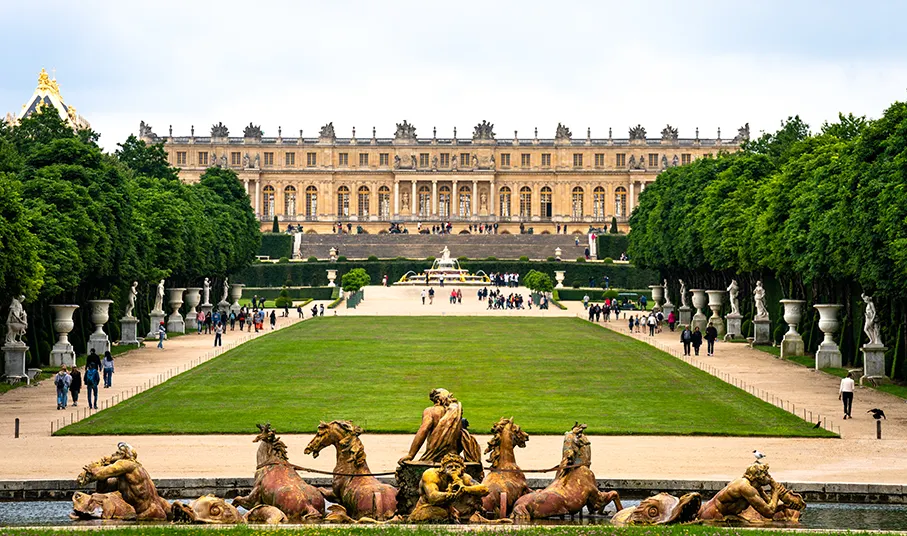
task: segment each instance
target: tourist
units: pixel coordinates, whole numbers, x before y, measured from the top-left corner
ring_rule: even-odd
[[[157,346],[159,349],[163,349],[163,343],[166,336],[166,328],[164,322],[165,321],[161,321],[158,327],[159,342]]]
[[[584,309],[588,309],[589,308],[589,304],[590,298],[588,294],[589,293],[586,293],[583,298],[583,301]]]
[[[649,336],[654,338],[655,333],[655,329],[657,324],[657,320],[654,314],[649,314],[647,318],[646,323],[649,329]]]
[[[420,294],[421,298],[422,305],[425,305],[426,303],[427,291],[424,289],[422,289]]]
[[[70,386],[70,393],[72,397],[72,405],[77,408],[77,402],[81,391],[82,383],[82,376],[80,370],[74,366],[70,375],[71,379]]]
[[[689,328],[689,326],[683,326],[680,339],[683,344],[684,353],[683,354],[685,357],[690,355],[692,340],[692,333]]]
[[[676,317],[673,310],[668,315],[667,320],[669,327],[670,331],[673,332],[675,331]]]
[[[429,301],[429,305],[432,305],[434,296],[435,293],[433,288],[429,288],[428,293]]]
[[[314,318],[318,316],[318,306],[317,304],[313,306],[312,311],[312,317]]]
[[[84,377],[84,381],[87,392],[87,397],[89,409],[97,409],[98,387],[100,380],[100,376],[98,368],[90,367],[86,365],[86,371]]]
[[[854,381],[852,372],[848,372],[847,376],[841,380],[839,391],[839,400],[843,400],[844,414],[844,419],[852,418],[851,414],[855,383]]]
[[[459,288],[456,292],[456,300],[458,304],[461,304],[462,302],[462,292]]]
[[[714,325],[710,322],[706,330],[705,334],[705,338],[707,342],[707,356],[713,356],[714,354],[715,341],[718,337],[718,332]]]
[[[702,342],[702,334],[700,330],[699,326],[696,326],[692,334],[692,345],[696,356],[700,355],[699,354],[699,350],[701,346]]]
[[[54,384],[56,388],[57,398],[57,410],[66,409],[68,390],[70,385],[71,379],[70,375],[68,374],[66,366],[62,366],[59,372],[54,376]]]
[[[301,305],[298,305],[296,310],[298,315],[298,318],[303,318],[303,310]]]
[[[214,347],[222,346],[222,335],[224,330],[221,324],[217,324],[214,328]]]
[[[206,316],[203,311],[199,311],[196,316],[197,326],[197,334],[201,334],[204,328]]]
[[[579,238],[577,237],[575,237],[575,246],[578,247],[579,247],[580,243],[579,245]]]
[[[245,308],[242,308],[237,318],[237,319],[239,323],[239,329],[241,333],[243,331],[246,319],[246,312]]]
[[[109,389],[112,385],[112,376],[114,372],[114,362],[111,354],[109,351],[105,351],[105,355],[104,359],[102,363],[103,371],[104,387]]]
[[[628,323],[628,327],[629,333],[633,333],[634,324],[634,320],[633,317],[630,317]]]
[[[86,361],[86,367],[89,368],[93,367],[100,370],[101,364],[101,360],[93,347],[88,354]]]
[[[385,274],[382,279],[382,286],[387,287],[388,283],[388,278],[386,274]]]
[[[234,311],[231,311],[229,318],[230,324],[230,330],[234,332],[236,320],[236,315]]]
[[[647,297],[644,295],[640,297],[639,301],[641,308],[645,311],[647,307]]]
[[[636,333],[640,333],[641,329],[640,315],[636,315],[635,317],[634,324]]]
[[[324,304],[320,304],[320,316],[324,317],[324,311],[325,309]],[[336,309],[335,311],[335,316],[336,314]]]
[[[204,325],[205,325],[205,334],[210,334],[213,323],[213,319],[211,311],[210,311],[206,313]]]
[[[271,330],[275,330],[276,320],[276,314],[274,310],[272,310],[270,314],[270,326]]]

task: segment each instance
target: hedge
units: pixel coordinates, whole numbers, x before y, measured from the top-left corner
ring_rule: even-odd
[[[607,257],[614,259],[620,258],[620,255],[627,252],[628,242],[628,236],[621,234],[600,234],[596,236],[597,248],[597,257],[600,259]]]
[[[292,257],[293,237],[292,235],[280,233],[263,233],[261,237],[261,244],[258,255],[263,256],[267,256],[273,259],[289,258]]]
[[[380,281],[385,274],[393,284],[409,271],[420,273],[431,266],[431,262],[415,260],[384,260],[380,261],[314,262],[279,264],[264,263],[254,264],[237,274],[236,279],[251,287],[274,287],[281,288],[289,279],[289,285],[320,287],[327,285],[327,269],[338,270],[337,282],[347,272],[355,268],[364,268],[373,281]],[[637,268],[631,265],[590,263],[500,260],[496,261],[472,260],[460,263],[461,267],[474,274],[481,269],[485,274],[498,273],[518,273],[522,278],[532,269],[548,274],[554,281],[556,269],[566,271],[566,281],[579,280],[585,282],[592,278],[599,282],[605,276],[609,276],[611,288],[644,288],[659,281],[658,273],[652,270]],[[244,292],[250,292],[248,287]]]
[[[331,299],[332,287],[287,287],[288,296],[295,300],[310,298],[317,300],[326,300]],[[245,287],[243,290],[243,298],[247,299],[257,295],[260,298],[264,298],[268,300],[276,299],[280,294],[282,287]]]
[[[604,300],[604,296],[605,290],[598,288],[594,289],[590,288],[582,288],[578,289],[567,288],[557,289],[560,301],[582,301],[583,297],[588,294],[592,302],[600,302]],[[650,289],[643,290],[616,288],[612,286],[611,290],[615,290],[619,293],[634,293],[641,296],[646,296],[649,304],[653,303]]]

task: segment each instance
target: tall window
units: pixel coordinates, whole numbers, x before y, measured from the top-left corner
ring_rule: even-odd
[[[285,202],[284,213],[289,216],[296,216],[296,188],[291,185],[285,188],[284,193],[284,198]]]
[[[272,152],[265,152],[264,155],[264,164],[266,167],[270,167],[274,165],[274,153]]]
[[[443,168],[449,168],[450,166],[450,153],[441,153],[440,156],[440,167]]]
[[[551,154],[549,153],[543,153],[541,156],[541,166],[544,167],[551,167]]]
[[[615,167],[621,168],[626,166],[626,154],[621,153],[616,155]]]
[[[649,153],[648,156],[648,167],[651,168],[657,168],[658,164],[658,156],[660,156],[656,153]]]
[[[459,162],[459,167],[464,168],[471,167],[472,163],[470,159],[470,153],[460,153]]]
[[[552,191],[550,187],[545,186],[541,189],[540,198],[540,203],[541,217],[545,219],[550,219],[552,216]]]
[[[317,153],[313,152],[308,152],[307,155],[307,167],[315,167],[317,164]]]
[[[442,220],[450,217],[451,193],[451,188],[445,185],[439,188],[439,216]]]
[[[524,220],[530,219],[531,215],[531,205],[532,197],[531,188],[525,186],[520,189],[520,218]]]
[[[427,218],[431,213],[431,191],[430,187],[424,185],[419,187],[418,192],[418,213],[420,217]]]
[[[350,192],[349,188],[345,186],[340,186],[337,191],[337,214],[338,218],[349,218],[350,214]]]
[[[349,164],[348,153],[339,153],[338,158],[338,165],[342,167],[348,166]]]
[[[582,220],[584,214],[583,210],[584,196],[584,190],[578,186],[573,189],[572,194],[572,215],[574,220]]]
[[[317,219],[317,188],[314,186],[308,186],[305,191],[305,197],[306,219],[310,221],[313,221]]]
[[[508,153],[503,153],[500,155],[501,161],[501,166],[504,167],[510,167],[511,163],[510,154]]]
[[[288,152],[286,153],[285,154],[285,165],[289,167],[294,166],[295,166],[295,152]]]
[[[521,153],[521,167],[522,167],[526,168],[531,167],[531,154],[527,153],[523,153],[522,155]]]
[[[198,165],[201,166],[208,166],[208,152],[202,151],[201,150],[198,154]]]
[[[231,152],[231,166],[240,166],[241,164],[241,153],[239,152]]]
[[[583,154],[581,153],[577,153],[573,154],[573,166],[576,167],[582,167],[583,165]]]
[[[187,152],[185,151],[178,151],[176,154],[176,164],[179,165],[186,165],[187,156]]]
[[[379,156],[379,166],[388,166],[389,164],[389,153],[380,153]]]
[[[369,196],[370,192],[368,186],[361,186],[358,191],[358,215],[360,219],[367,219],[370,213],[369,206]]]
[[[369,164],[369,154],[367,153],[359,153],[359,166],[362,167],[367,167]]]
[[[615,189],[615,216],[622,217],[627,215],[627,191],[624,187],[620,186]]]
[[[511,214],[511,191],[509,187],[505,186],[500,189],[499,194],[499,204],[500,206],[499,213],[502,218],[510,218]]]
[[[429,167],[429,154],[427,153],[420,153],[419,158],[419,167],[421,168],[425,168]]]
[[[275,191],[274,186],[268,185],[263,188],[262,192],[263,198],[263,214],[270,218],[274,216],[275,206]]]
[[[379,218],[383,220],[390,220],[390,189],[386,186],[381,186],[378,191],[379,213]]]
[[[683,153],[682,155],[681,153],[681,164],[684,165],[689,164],[691,161],[691,154],[687,153]]]
[[[461,217],[469,217],[471,214],[471,190],[469,186],[461,186],[459,190],[459,211],[458,215]]]
[[[594,189],[593,196],[593,216],[596,221],[604,221],[605,217],[605,191],[603,187],[599,186]]]
[[[594,159],[596,169],[597,168],[599,168],[604,167],[605,163],[605,155],[602,153],[596,153]]]

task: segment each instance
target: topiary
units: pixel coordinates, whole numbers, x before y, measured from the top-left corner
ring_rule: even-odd
[[[614,260],[610,257],[604,257],[606,258],[602,259],[602,262],[606,264],[613,264]]]
[[[285,257],[281,257],[278,261],[278,265],[279,264],[289,263],[289,258]]]
[[[572,287],[575,289],[579,289],[582,285],[582,282],[579,280],[574,280],[572,283]]]
[[[618,291],[613,289],[612,289],[605,291],[603,294],[603,298],[606,299],[617,299],[619,295]]]
[[[307,262],[316,262],[318,261],[317,257],[313,256],[311,256],[307,258]]]
[[[552,256],[550,256],[546,258],[547,262],[556,262],[556,258]]]
[[[612,217],[611,224],[609,232],[612,234],[618,234],[618,228],[617,221],[616,217]]]
[[[285,286],[280,292],[279,296],[275,300],[275,308],[279,308],[290,307],[293,305],[292,300],[289,296],[288,291]]]
[[[465,256],[461,256],[456,259],[460,262],[466,262],[469,260],[468,257]]]
[[[347,257],[343,256],[338,256],[337,258],[337,262],[346,262],[348,261]]]
[[[425,259],[426,262],[434,262],[436,260],[435,257],[431,256],[427,257]]]
[[[379,259],[378,257],[374,255],[371,255],[366,259],[370,262],[375,262],[379,261]]]
[[[485,259],[487,261],[495,261],[499,260],[497,258],[493,256],[490,256]]]
[[[520,256],[519,259],[519,261],[525,262],[529,261],[529,260],[528,256]]]
[[[578,257],[575,262],[582,263],[586,262],[586,261],[585,257]]]
[[[278,219],[277,215],[274,215],[273,219],[272,230],[273,233],[279,233],[280,231],[279,226]]]

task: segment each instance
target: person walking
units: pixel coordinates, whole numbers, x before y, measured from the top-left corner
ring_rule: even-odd
[[[715,342],[718,337],[718,331],[712,323],[709,323],[705,333],[705,338],[707,342],[707,356],[713,356],[714,354]]]
[[[54,376],[54,384],[56,388],[57,400],[57,410],[65,409],[67,404],[68,389],[70,385],[71,379],[66,367],[62,366],[58,373]]]
[[[634,320],[632,316],[630,316],[628,322],[628,327],[629,333],[633,334]]]
[[[214,347],[222,346],[222,335],[224,330],[223,326],[219,322],[214,328]]]
[[[101,366],[101,360],[93,347],[86,359],[86,369],[93,367],[100,370]]]
[[[851,414],[853,401],[855,384],[852,372],[848,372],[847,376],[841,380],[839,391],[839,400],[843,400],[844,415],[844,419],[853,418]]]
[[[583,301],[584,310],[589,308],[589,304],[590,298],[588,294],[589,293],[584,294],[582,301]]]
[[[298,317],[298,318],[302,319],[304,317],[303,314],[303,310],[301,305],[298,305],[296,310]]]
[[[428,292],[429,304],[430,305],[432,305],[434,296],[435,293],[433,288],[429,288]]]
[[[196,318],[197,324],[197,334],[201,334],[204,328],[205,324],[206,314],[202,311],[198,311]]]
[[[97,409],[98,387],[100,380],[100,374],[98,368],[86,365],[86,370],[84,376],[84,381],[87,392],[86,396],[88,403],[89,409]]]
[[[112,376],[114,373],[114,362],[111,353],[106,350],[104,360],[102,361],[103,373],[104,387],[109,389],[112,385]]]
[[[276,320],[276,314],[274,310],[272,310],[270,314],[270,326],[271,330],[275,330]]]
[[[653,314],[648,315],[646,323],[647,323],[649,330],[649,336],[654,338],[657,321],[656,316]]]
[[[159,349],[163,349],[163,343],[166,336],[166,328],[164,322],[165,321],[161,321],[158,327],[159,342],[157,346]]]
[[[72,398],[72,402],[73,407],[77,407],[77,402],[81,391],[82,383],[82,375],[78,367],[74,366],[70,375],[71,379],[70,386],[70,393]]]
[[[676,317],[674,313],[674,311],[671,311],[667,317],[667,321],[670,331],[673,332],[675,331]]]
[[[230,331],[234,331],[235,330],[236,316],[235,312],[233,311],[232,310],[229,316],[230,326]]]
[[[683,344],[684,351],[683,355],[688,356],[690,355],[692,340],[692,333],[688,326],[683,326],[680,339]]]
[[[703,340],[702,334],[699,327],[697,325],[692,334],[692,345],[696,356],[700,355],[699,354],[699,350],[702,344],[702,338]]]
[[[421,296],[422,305],[425,305],[426,303],[426,299],[427,293],[425,289],[422,289],[420,294]]]
[[[325,308],[323,303],[319,305],[319,316],[323,317],[324,315]],[[336,309],[335,312],[336,314]]]

